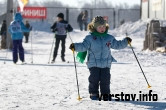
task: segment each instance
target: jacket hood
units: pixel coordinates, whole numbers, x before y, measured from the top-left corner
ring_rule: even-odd
[[[95,27],[94,27],[92,22],[87,25],[89,26],[87,26],[89,31],[91,32],[95,32],[96,31]],[[109,26],[109,24],[106,23],[106,29],[108,32]]]
[[[20,21],[24,20],[23,19],[21,14],[20,13],[16,13],[15,16],[15,18],[13,19]]]

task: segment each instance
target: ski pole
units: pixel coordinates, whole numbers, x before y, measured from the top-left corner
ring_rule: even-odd
[[[8,54],[10,44],[10,40],[9,43],[7,47],[7,50],[4,61],[4,64],[6,64],[6,61]]]
[[[31,62],[33,65],[33,52],[32,39],[32,33],[31,35]]]
[[[149,84],[144,72],[139,62],[137,57],[131,44],[131,42],[128,42],[131,48],[134,55],[139,66],[141,70],[146,81],[149,89],[150,88],[151,88],[150,84]]]
[[[77,69],[76,64],[75,53],[74,49],[72,49],[74,62],[75,70],[76,76],[77,88],[78,92],[78,96],[77,100],[81,101],[79,100],[83,99],[80,97],[79,87],[78,80]],[[73,42],[69,33],[68,34],[70,39],[72,43],[73,43]]]
[[[49,65],[50,61],[52,52],[54,43],[55,42],[55,38],[53,36],[53,40],[50,53],[48,63]]]

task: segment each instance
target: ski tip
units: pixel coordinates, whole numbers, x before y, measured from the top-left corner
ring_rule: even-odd
[[[54,64],[55,62],[56,61],[51,61],[51,64]],[[49,63],[50,65],[50,62]]]
[[[28,64],[25,62],[20,63],[23,65]]]
[[[151,88],[150,84],[149,86],[148,84],[148,88]]]

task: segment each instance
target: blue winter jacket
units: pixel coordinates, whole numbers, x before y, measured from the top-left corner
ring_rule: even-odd
[[[20,13],[16,13],[15,16],[14,21],[12,21],[9,27],[9,29],[8,29],[11,35],[13,40],[19,40],[23,38],[23,32],[29,32],[30,30],[26,28],[23,22],[22,21],[23,19],[21,14]]]
[[[105,68],[111,68],[111,64],[112,62],[116,62],[116,60],[112,57],[110,48],[117,49],[122,49],[126,47],[127,47],[128,43],[127,39],[126,38],[122,40],[117,41],[112,35],[107,34],[107,36],[103,37],[98,37],[90,35],[87,35],[83,42],[81,43],[74,43],[75,49],[75,51],[80,52],[88,51],[88,55],[87,62],[88,68],[94,67]]]

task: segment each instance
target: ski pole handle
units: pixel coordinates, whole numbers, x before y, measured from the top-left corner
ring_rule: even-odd
[[[132,48],[131,43],[129,40],[128,43],[130,46],[130,48],[131,46]]]
[[[74,55],[74,48],[72,48],[72,51]]]

